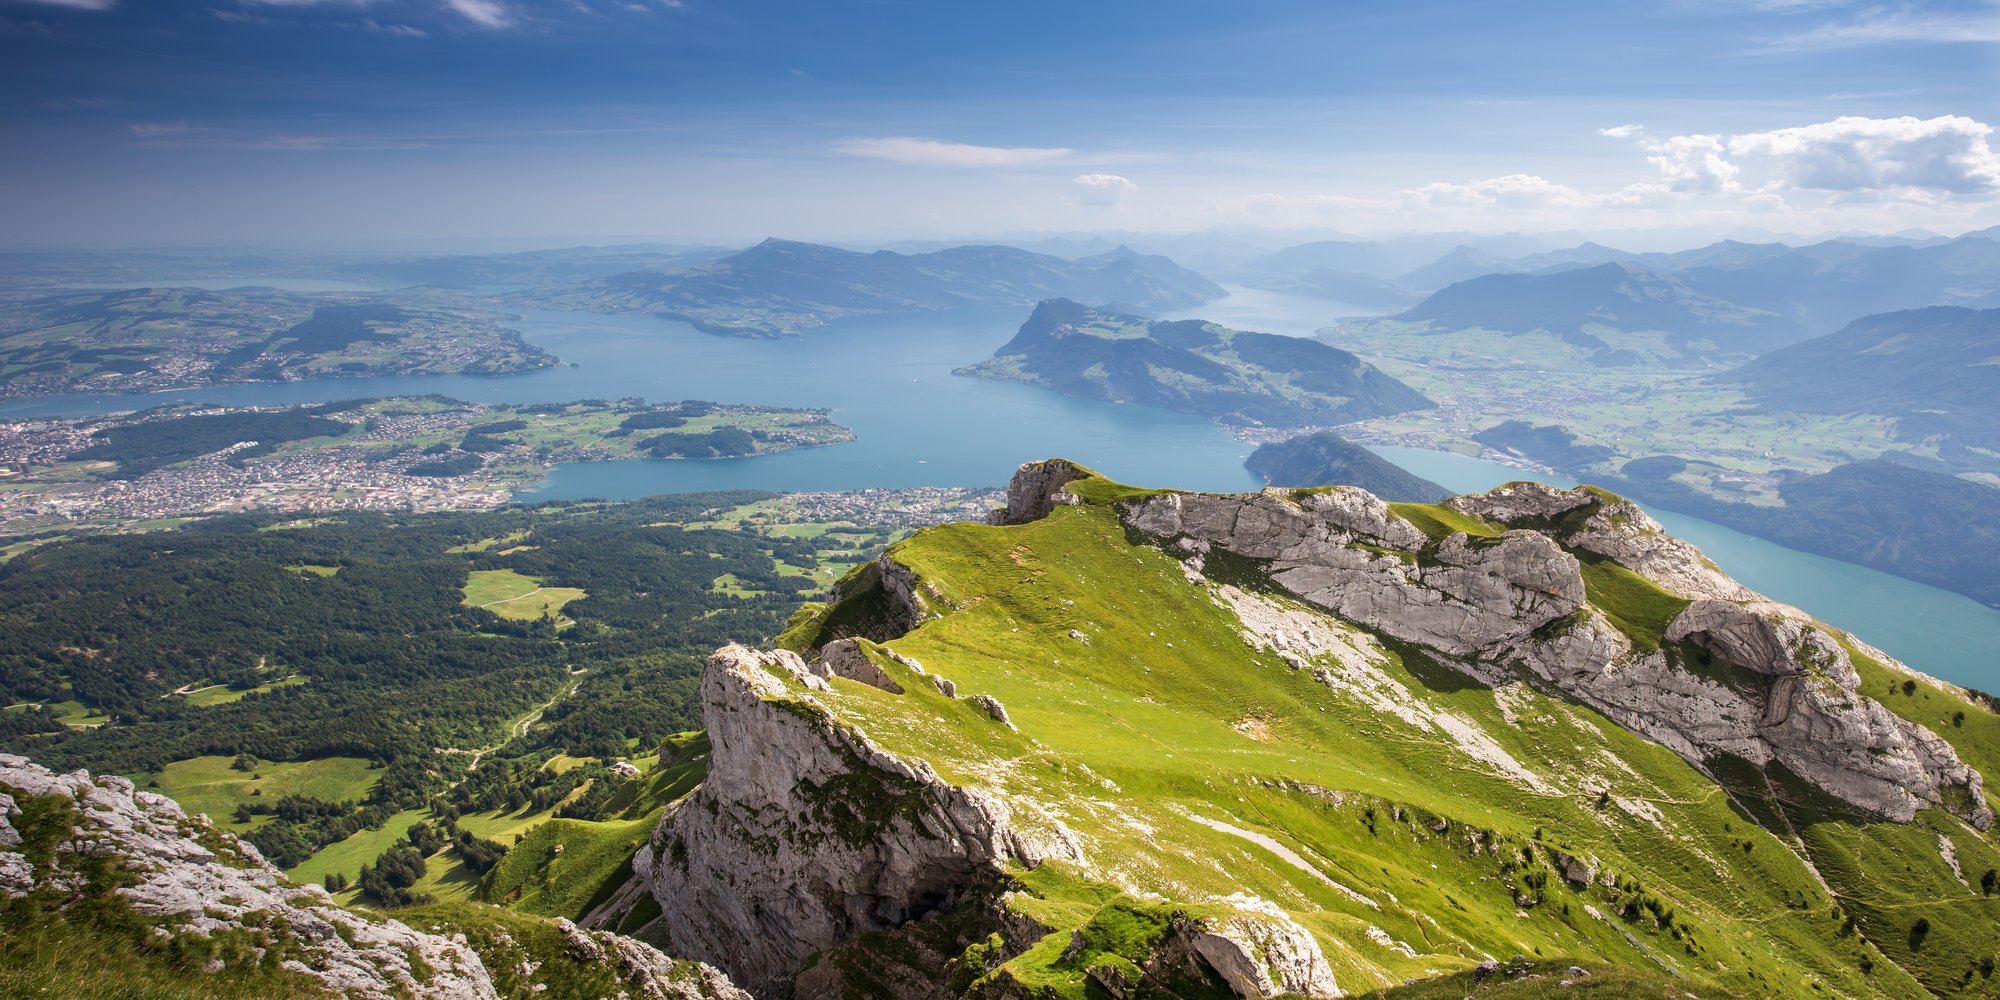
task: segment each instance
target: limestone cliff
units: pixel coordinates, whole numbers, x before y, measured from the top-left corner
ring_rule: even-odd
[[[783,650],[759,652],[732,645],[714,654],[702,680],[703,711],[712,746],[710,771],[701,789],[677,805],[635,860],[635,872],[660,901],[670,950],[716,964],[759,995],[787,995],[791,979],[815,953],[857,934],[893,927],[952,906],[993,881],[1007,860],[1032,865],[1050,857],[1078,858],[1078,848],[1059,823],[1020,827],[1006,802],[945,784],[925,761],[905,761],[874,746],[864,733],[836,721],[810,696],[790,693],[786,679],[810,691],[827,689],[826,680],[796,654]]]
[[[1577,698],[1697,763],[1725,755],[1764,765],[1777,762],[1852,806],[1904,822],[1923,807],[1944,806],[1985,829],[1994,818],[1982,795],[1982,777],[1932,732],[1896,716],[1857,690],[1854,643],[1791,607],[1766,600],[1730,580],[1687,543],[1671,538],[1637,506],[1597,491],[1523,483],[1446,502],[1476,534],[1448,524],[1427,534],[1390,505],[1357,488],[1294,495],[1281,491],[1237,495],[1169,494],[1132,504],[1122,512],[1128,523],[1202,566],[1216,550],[1257,561],[1271,581],[1307,602],[1392,637],[1428,647],[1449,665],[1488,683],[1503,684],[1520,672]],[[1629,622],[1621,626],[1591,602],[1583,564],[1606,561],[1637,577],[1616,576],[1616,585],[1643,594],[1649,585],[1681,608],[1655,637]]]

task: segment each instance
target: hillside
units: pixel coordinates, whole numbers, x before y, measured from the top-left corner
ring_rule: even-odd
[[[1847,463],[1820,474],[1786,473],[1778,484],[1779,506],[1719,500],[1687,486],[1682,475],[1692,463],[1670,456],[1653,456],[1624,463],[1621,477],[1602,477],[1602,481],[1643,499],[1800,550],[1841,559],[1963,594],[1990,606],[2000,607],[2000,528],[1991,515],[2000,493],[1992,486],[1945,473],[1882,460]]]
[[[832,605],[809,605],[773,650],[722,649],[703,674],[702,707],[713,749],[706,783],[665,818],[633,868],[661,908],[667,951],[715,963],[758,996],[1337,996],[1439,980],[1397,995],[1540,995],[1589,978],[1630,997],[1989,995],[2000,916],[1988,776],[2000,761],[2000,718],[1956,689],[1910,673],[1858,640],[1741,589],[1632,505],[1604,493],[1522,484],[1434,505],[1385,504],[1357,489],[1285,490],[1227,496],[1130,489],[1057,460],[1022,468],[995,525],[956,524],[921,532],[846,579]]]
[[[1074,261],[1004,246],[967,246],[927,253],[858,252],[827,246],[771,239],[730,256],[679,272],[636,271],[578,285],[543,289],[525,297],[536,304],[594,311],[651,313],[682,320],[711,333],[764,337],[790,335],[844,316],[922,312],[977,305],[1023,304],[1058,296],[1141,310],[1185,308],[1224,296],[1222,288],[1164,257],[1141,255],[1126,248]]]
[[[1935,307],[1864,317],[1835,332],[1781,349],[1712,379],[1718,385],[1741,388],[1762,409],[1834,414],[1866,413],[1897,417],[1897,437],[1910,442],[1941,439],[1959,447],[2000,452],[2000,310]]]
[[[1336,485],[1357,486],[1390,501],[1434,503],[1451,495],[1444,487],[1418,477],[1327,430],[1265,444],[1255,449],[1244,465],[1268,485],[1298,487]]]
[[[0,398],[80,391],[137,392],[248,382],[288,381],[309,378],[459,374],[495,376],[555,368],[558,359],[499,324],[504,317],[417,290],[376,294],[303,295],[253,287],[217,292],[188,288],[139,288],[114,291],[64,292],[13,306],[0,315]]]
[[[1646,362],[1689,367],[1717,359],[1750,357],[1793,337],[1793,326],[1780,316],[1701,294],[1677,280],[1628,264],[1614,262],[1542,274],[1491,274],[1452,284],[1392,319],[1406,323],[1427,323],[1433,334],[1446,335],[1459,330],[1482,329],[1517,335],[1544,332],[1582,351],[1589,366],[1618,367]],[[1659,333],[1657,339],[1633,336]]]
[[[1073,396],[1202,414],[1228,424],[1288,427],[1338,424],[1370,417],[1431,407],[1426,397],[1349,353],[1301,338],[1238,331],[1197,320],[1155,322],[1058,299],[1040,303],[1012,340],[998,349],[992,359],[961,370],[957,374],[1029,382]]]

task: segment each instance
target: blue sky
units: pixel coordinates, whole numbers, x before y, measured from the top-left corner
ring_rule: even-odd
[[[1844,3],[1831,0],[1659,0],[1653,3],[1044,2],[765,2],[736,0],[0,0],[0,240],[8,243],[589,237],[740,242],[771,234],[817,239],[959,236],[1039,230],[1193,230],[1216,226],[1326,227],[1351,232],[1688,228],[1701,231],[1961,230],[1999,223],[2000,3]]]

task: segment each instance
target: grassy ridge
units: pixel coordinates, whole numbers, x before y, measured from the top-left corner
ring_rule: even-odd
[[[1002,788],[1033,803],[1060,803],[1064,820],[1125,883],[1187,906],[1246,892],[1273,902],[1321,938],[1344,990],[1375,989],[1474,965],[1483,955],[1596,956],[1632,971],[1627,983],[1674,977],[1690,987],[1753,995],[1920,995],[1986,987],[1976,956],[2000,935],[2000,913],[1951,885],[1932,832],[1828,816],[1808,836],[1862,843],[1853,864],[1827,872],[1832,894],[1789,846],[1790,831],[1761,827],[1706,776],[1669,750],[1631,735],[1598,713],[1523,685],[1452,684],[1413,647],[1382,655],[1373,667],[1400,692],[1389,697],[1480,735],[1456,748],[1436,724],[1413,723],[1325,685],[1243,640],[1240,623],[1162,551],[1130,544],[1111,509],[1087,504],[1011,529],[965,524],[925,531],[891,553],[918,574],[937,619],[889,645],[954,681],[962,695],[987,694],[1001,700],[1020,732],[997,726],[963,700],[946,699],[886,656],[877,660],[906,690],[901,696],[836,679],[833,708],[893,751],[929,761],[948,781]],[[1107,901],[1031,887],[1008,897],[1057,929],[1000,973],[1058,996],[1085,996],[1086,969],[1067,954],[1072,929],[1091,936]],[[1592,602],[1628,632],[1654,642],[1680,604],[1638,575],[1602,564],[1585,572]],[[1929,950],[1886,939],[1890,929],[1847,926],[1855,901],[1876,893],[1886,908],[1954,895],[1963,901],[1930,922],[1961,921]],[[1435,508],[1397,507],[1431,537],[1497,530]],[[801,621],[787,641],[809,645],[820,627],[861,613],[871,599],[862,580],[855,597]],[[1092,956],[1144,957],[1132,936],[1107,931]],[[1573,886],[1563,879],[1558,857],[1596,858],[1594,882]],[[1991,849],[1988,836],[1965,827],[1951,834],[1963,860]],[[1072,492],[1091,500],[1118,496],[1114,485],[1087,483]],[[1146,919],[1136,910],[1106,915],[1136,927]]]

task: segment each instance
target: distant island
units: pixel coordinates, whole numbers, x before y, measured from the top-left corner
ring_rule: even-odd
[[[827,411],[687,401],[657,405],[635,400],[506,405],[473,404],[431,395],[276,408],[181,406],[117,416],[0,423],[0,536],[19,536],[85,525],[106,525],[236,511],[467,510],[494,508],[542,479],[558,463],[643,458],[692,459],[751,456],[853,441],[854,433],[830,420]]]
[[[822,245],[773,239],[713,262],[678,271],[635,271],[592,281],[535,290],[517,297],[524,303],[541,307],[597,312],[650,314],[683,321],[712,334],[757,337],[791,336],[846,316],[928,312],[967,306],[1025,304],[1048,298],[1068,297],[1135,310],[1188,308],[1224,297],[1223,288],[1161,256],[1142,255],[1122,246],[1109,253],[1073,260],[1002,246],[965,246],[928,253],[860,252]]]
[[[1437,503],[1453,495],[1447,488],[1409,472],[1330,431],[1320,431],[1265,444],[1257,448],[1245,462],[1245,467],[1271,487],[1313,487],[1341,485],[1361,487],[1386,501],[1408,503]]]
[[[502,326],[499,313],[432,302],[422,295],[298,294],[257,287],[212,292],[195,288],[140,288],[55,295],[28,302],[10,312],[6,328],[0,328],[0,398],[84,391],[130,393],[252,382],[291,381],[312,378],[453,374],[507,375],[555,367],[559,360]]]
[[[1075,397],[1151,406],[1203,415],[1230,426],[1304,427],[1336,424],[1432,407],[1432,400],[1349,353],[1309,339],[1234,330],[1200,320],[1152,321],[1059,299],[1041,303],[1015,336],[987,361],[957,370],[957,374],[1038,384]]]

